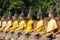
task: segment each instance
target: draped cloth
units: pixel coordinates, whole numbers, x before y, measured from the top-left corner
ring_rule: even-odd
[[[8,21],[4,30],[5,31],[7,31],[12,25],[12,21]]]
[[[2,22],[0,20],[0,31],[1,29],[1,24]]]
[[[48,23],[48,25],[46,29],[46,32],[51,32],[53,30],[57,29],[57,25],[55,20],[53,19],[51,19]]]
[[[26,33],[28,32],[31,32],[32,30],[33,20],[29,20],[27,23],[27,27],[22,31]]]
[[[1,26],[1,20],[0,22],[0,28]]]
[[[12,27],[8,30],[12,31],[10,30],[15,30],[18,26],[18,22],[19,21],[15,20],[12,25]]]
[[[2,26],[1,30],[4,30],[6,26],[7,22],[5,21],[2,22]]]
[[[41,20],[37,22],[37,26],[34,31],[39,32],[43,31],[45,28],[43,22],[43,20]]]
[[[24,20],[23,20],[19,22],[19,24],[18,28],[15,29],[16,32],[20,30],[23,30],[26,26],[26,24]]]

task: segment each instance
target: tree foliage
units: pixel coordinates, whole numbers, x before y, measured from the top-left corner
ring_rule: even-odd
[[[32,7],[32,12],[35,17],[38,11],[40,5],[42,8],[42,10],[46,17],[46,13],[47,15],[49,11],[51,5],[53,5],[54,10],[56,7],[56,2],[55,4],[54,0],[0,0],[0,15],[3,15],[5,12],[7,16],[9,13],[9,12],[13,15],[15,12],[16,11],[19,15],[23,9],[25,15],[27,15],[30,7]],[[59,9],[57,13],[60,14],[60,10]],[[58,0],[58,4],[60,1]],[[60,8],[60,5],[59,6]]]

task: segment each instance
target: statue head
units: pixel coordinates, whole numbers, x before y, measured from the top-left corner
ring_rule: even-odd
[[[9,21],[11,18],[11,16],[10,11],[8,17],[7,15]]]
[[[15,13],[13,17],[12,15],[12,18],[13,20],[17,20],[17,13]]]
[[[31,9],[30,7],[29,12],[27,16],[28,19],[32,19],[32,14]]]
[[[20,19],[24,19],[24,15],[23,11],[22,11],[19,17]]]
[[[55,14],[54,11],[53,7],[51,6],[48,16],[50,17],[48,18],[53,18]]]
[[[37,19],[42,19],[42,14],[43,14],[40,6],[39,9],[39,10],[37,14]]]
[[[5,20],[6,19],[5,12],[4,14],[1,19],[1,20]]]

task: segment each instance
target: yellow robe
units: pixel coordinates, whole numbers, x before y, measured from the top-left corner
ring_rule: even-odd
[[[8,30],[12,31],[10,30],[15,30],[18,26],[18,21],[17,20],[13,22],[12,27]]]
[[[46,29],[46,32],[50,32],[56,29],[57,29],[57,25],[55,20],[53,19],[51,19],[48,23],[48,25]]]
[[[4,32],[8,30],[12,25],[12,21],[8,21],[4,30]]]
[[[40,32],[44,30],[45,30],[44,23],[43,25],[43,20],[39,20],[41,21],[38,21],[37,26],[34,30],[34,32]]]
[[[0,28],[1,26],[1,20],[0,22]]]
[[[2,26],[1,30],[4,30],[6,26],[6,21],[4,21],[2,22]]]
[[[29,20],[27,24],[27,27],[22,31],[25,32],[31,32],[32,30],[32,28],[33,20]]]
[[[1,29],[1,20],[0,22],[0,31]]]
[[[26,24],[24,20],[23,20],[19,22],[19,27],[15,29],[16,32],[20,30],[23,30],[26,26]]]

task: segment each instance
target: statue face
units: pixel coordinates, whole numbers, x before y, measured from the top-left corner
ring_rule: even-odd
[[[13,22],[15,20],[17,19],[14,17],[12,17]]]
[[[20,17],[20,19],[23,19],[23,17]]]
[[[37,20],[38,19],[41,17],[37,16]]]
[[[51,13],[48,15],[50,19],[51,17],[52,19],[53,15]]]
[[[28,17],[28,19],[33,19],[30,17]]]
[[[37,15],[37,19],[42,19],[42,15]]]
[[[32,16],[30,15],[29,14],[27,18],[29,19],[32,19]]]

